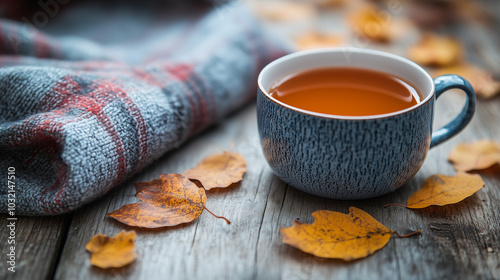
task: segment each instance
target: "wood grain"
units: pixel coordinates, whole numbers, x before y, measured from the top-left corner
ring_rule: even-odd
[[[228,190],[208,191],[207,207],[214,213],[225,216],[233,222],[229,226],[205,213],[196,221],[187,225],[165,230],[138,230],[137,244],[139,256],[135,263],[121,270],[105,271],[90,267],[83,245],[96,233],[114,234],[121,230],[130,228],[104,217],[106,212],[116,209],[123,204],[137,201],[131,184],[77,212],[74,217],[55,279],[105,279],[112,276],[128,279],[159,279],[167,274],[172,279],[350,279],[431,279],[446,278],[450,275],[488,279],[500,278],[500,212],[500,181],[498,177],[485,176],[486,188],[460,204],[416,211],[395,207],[384,209],[383,204],[394,202],[404,203],[428,176],[436,173],[453,174],[454,170],[446,159],[449,152],[457,142],[474,140],[484,137],[500,137],[500,131],[479,113],[469,127],[457,137],[431,151],[422,169],[410,183],[394,193],[375,199],[359,201],[338,201],[319,198],[301,192],[281,182],[270,170],[261,154],[256,132],[255,107],[251,106],[174,152],[164,157],[132,181],[150,180],[163,173],[180,172],[195,165],[204,156],[229,148],[232,140],[235,144],[235,150],[246,157],[249,169],[241,185]],[[385,225],[401,233],[422,229],[423,236],[405,239],[393,238],[386,247],[372,257],[350,263],[313,257],[281,243],[278,227],[289,227],[296,218],[303,222],[312,222],[311,213],[316,210],[325,209],[347,213],[349,206],[356,206],[368,212]],[[438,125],[456,114],[462,102],[461,94],[451,92],[448,97],[438,102],[436,121]],[[490,102],[480,102],[480,112],[488,109]],[[500,105],[500,100],[495,100],[496,106]]]
[[[480,173],[487,184],[485,188],[463,202],[454,205],[415,210],[397,207],[383,208],[386,203],[405,203],[412,193],[420,188],[425,179],[436,173],[451,175],[456,173],[447,161],[448,154],[456,144],[486,138],[500,141],[500,96],[489,100],[479,100],[476,115],[470,125],[456,137],[430,151],[422,169],[409,183],[393,193],[379,198],[359,201],[341,201],[318,198],[299,191],[285,184],[273,174],[262,155],[256,125],[255,104],[247,107],[160,159],[128,182],[111,193],[68,216],[50,217],[21,217],[17,231],[19,251],[18,273],[5,276],[5,261],[0,262],[0,279],[149,279],[402,279],[500,279],[500,167],[491,168]],[[84,245],[97,233],[113,235],[124,229],[133,229],[106,217],[106,213],[117,209],[124,204],[138,201],[132,183],[151,180],[165,173],[179,173],[196,165],[203,157],[229,149],[233,141],[235,151],[244,155],[248,164],[248,171],[241,184],[225,189],[208,191],[207,208],[216,214],[225,216],[232,221],[230,225],[205,213],[192,223],[167,229],[151,230],[136,229],[138,258],[133,264],[120,269],[103,270],[91,266]],[[395,237],[381,250],[368,258],[348,263],[342,261],[317,258],[282,243],[278,228],[291,226],[293,219],[309,223],[313,222],[311,212],[324,209],[347,213],[350,206],[355,206],[367,212],[388,227],[401,233],[422,229],[422,236],[403,239]],[[464,23],[451,29],[468,47],[467,58],[500,76],[499,36],[496,29]],[[464,101],[463,92],[451,91],[439,98],[436,105],[435,128],[442,126],[457,115]],[[373,45],[364,46],[393,52],[403,55],[407,45],[416,37],[412,35],[401,44],[395,46]],[[485,1],[496,15],[500,14],[500,6],[494,1]],[[0,236],[7,236],[7,227],[0,227]],[[2,241],[2,256],[6,250]]]
[[[0,229],[1,244],[0,279],[52,279],[66,236],[67,231],[72,214],[53,217],[17,217],[15,233],[16,263],[14,274],[6,269],[11,266],[6,263],[8,250],[11,245],[6,242],[9,235],[9,230],[6,225],[8,216],[1,213],[0,218],[2,222]]]

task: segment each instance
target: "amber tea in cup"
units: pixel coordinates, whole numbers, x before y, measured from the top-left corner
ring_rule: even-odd
[[[403,79],[384,72],[359,68],[337,67],[335,68],[324,68],[309,70],[288,75],[275,82],[270,89],[271,96],[282,102],[303,110],[333,115],[350,116],[364,116],[384,114],[400,111],[411,107],[419,103],[421,98],[416,88]]]
[[[374,50],[339,47],[340,48],[318,49],[293,53],[275,60],[262,69],[258,79],[257,112],[258,129],[264,155],[273,172],[285,183],[310,194],[332,199],[361,199],[377,197],[396,190],[410,180],[422,166],[429,150],[459,133],[473,117],[475,108],[475,94],[469,82],[457,75],[444,75],[434,79],[418,65],[402,57]],[[433,131],[434,101],[450,89],[460,89],[466,93],[465,105],[459,115],[443,127]]]

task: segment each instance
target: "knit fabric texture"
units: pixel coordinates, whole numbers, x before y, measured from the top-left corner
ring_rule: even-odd
[[[243,7],[235,3],[206,7],[184,5],[163,8],[127,6],[110,8],[105,4],[79,5],[62,9],[53,17],[26,17],[22,21],[0,20],[0,183],[0,212],[8,212],[9,202],[8,171],[15,171],[15,215],[53,215],[71,211],[106,193],[168,151],[177,148],[187,139],[255,97],[257,74],[264,65],[284,54],[283,48],[265,33],[255,18]]]

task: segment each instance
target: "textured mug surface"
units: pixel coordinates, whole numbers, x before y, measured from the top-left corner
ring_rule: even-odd
[[[475,106],[475,96],[471,86],[467,81],[455,75],[442,76],[434,80],[419,66],[408,60],[394,55],[376,51],[346,48],[327,49],[301,52],[283,57],[271,63],[263,69],[258,79],[257,113],[259,134],[265,157],[275,174],[288,184],[308,193],[327,198],[342,199],[361,199],[375,197],[391,192],[403,185],[416,174],[422,165],[430,148],[450,138],[464,128],[473,117]],[[420,103],[410,108],[392,113],[372,116],[353,117],[329,115],[298,109],[274,99],[268,92],[274,81],[292,73],[318,68],[337,67],[356,67],[381,71],[400,77],[416,86],[423,95]],[[459,88],[465,91],[467,98],[464,108],[457,118],[444,127],[432,133],[433,110],[436,96],[451,88]],[[360,77],[361,84],[364,77]]]

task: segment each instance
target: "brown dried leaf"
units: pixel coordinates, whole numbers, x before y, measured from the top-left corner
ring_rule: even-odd
[[[390,239],[394,231],[384,226],[367,213],[355,207],[349,207],[349,214],[345,214],[326,210],[315,211],[312,215],[315,219],[314,224],[305,224],[294,221],[294,226],[287,228],[280,228],[280,231],[283,236],[283,242],[301,250],[319,257],[330,258],[336,258],[348,261],[366,257],[372,254],[386,245]],[[420,233],[420,231],[416,232],[402,237]]]
[[[196,185],[185,177],[179,174],[160,175],[160,179],[153,180],[149,182],[140,183],[135,185],[138,191],[137,196],[142,201],[137,203],[124,205],[119,209],[107,214],[109,216],[127,225],[148,228],[156,228],[169,226],[173,226],[184,223],[188,223],[199,217],[205,208],[206,198],[205,190],[196,186]]]
[[[343,40],[340,36],[332,35],[325,34],[314,31],[310,31],[303,34],[296,38],[296,43],[299,50],[306,50],[318,48],[325,48],[329,47],[338,46],[342,44]]]
[[[449,154],[449,160],[453,165],[456,170],[461,171],[483,170],[496,164],[500,164],[500,143],[485,139],[474,142],[460,144]]]
[[[453,66],[441,68],[433,72],[433,76],[435,77],[447,74],[455,74],[461,76],[470,82],[474,89],[476,93],[476,95],[487,99],[495,96],[500,93],[500,82],[493,79],[491,74],[484,70],[476,66],[468,64],[461,64]]]
[[[446,66],[458,63],[462,59],[463,53],[463,48],[460,42],[456,39],[452,37],[447,37],[429,33],[425,33],[419,42],[412,46],[408,50],[408,58],[419,64],[425,66]]]
[[[246,162],[243,156],[234,152],[224,152],[224,153],[212,155],[205,158],[196,166],[194,168],[184,171],[182,174],[190,179],[200,181],[204,188],[207,190],[214,188],[225,188],[242,180],[243,176],[246,172]]]
[[[112,238],[105,235],[99,234],[95,235],[86,245],[86,249],[91,253],[91,264],[98,267],[106,269],[107,268],[117,268],[122,267],[134,261],[137,255],[135,251],[135,246],[134,242],[137,234],[133,231],[126,232],[122,231]]]

